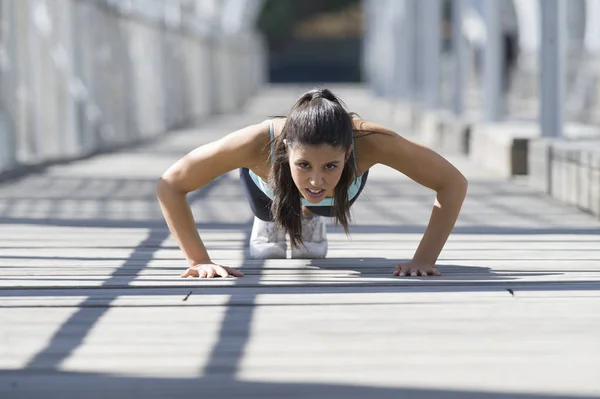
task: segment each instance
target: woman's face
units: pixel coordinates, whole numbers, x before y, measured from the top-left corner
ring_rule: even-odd
[[[340,179],[346,159],[351,152],[352,148],[347,152],[338,147],[334,147],[328,144],[302,146],[304,145],[295,144],[288,147],[289,163],[292,176],[294,182],[303,197],[310,203],[317,203],[321,201],[326,197],[332,197],[336,186]]]

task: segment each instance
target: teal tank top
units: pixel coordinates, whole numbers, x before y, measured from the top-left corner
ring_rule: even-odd
[[[250,170],[249,171],[249,175],[260,190],[272,200],[275,198],[272,190],[266,182]],[[348,200],[354,199],[360,188],[363,176],[361,175],[354,179],[353,183],[348,187]],[[333,206],[334,202],[334,199],[330,197],[325,198],[318,203],[314,204],[309,202],[303,197],[301,197],[301,204],[305,206]],[[274,132],[274,126],[272,120],[269,120],[270,128],[271,154],[271,161],[273,158],[274,150],[273,146]],[[353,155],[353,159],[355,166],[355,170],[358,170],[356,164],[356,159],[354,155],[354,141],[352,136]]]

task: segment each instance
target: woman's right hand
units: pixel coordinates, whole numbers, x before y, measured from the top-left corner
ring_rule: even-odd
[[[204,278],[213,278],[219,276],[225,278],[232,277],[242,277],[245,275],[243,273],[235,269],[224,266],[210,262],[208,263],[203,263],[191,266],[180,276],[183,278],[191,277]]]

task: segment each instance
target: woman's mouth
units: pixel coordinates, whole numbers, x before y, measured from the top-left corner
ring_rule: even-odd
[[[304,190],[307,196],[311,199],[319,199],[324,196],[325,192],[325,190],[323,189],[319,190],[309,189],[308,188]]]

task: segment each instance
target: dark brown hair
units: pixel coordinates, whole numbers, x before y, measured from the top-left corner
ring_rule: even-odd
[[[297,143],[301,145],[316,145],[327,144],[342,149],[346,152],[351,148],[353,137],[353,129],[352,114],[347,111],[343,102],[328,89],[314,89],[302,95],[294,105],[288,115],[281,134],[274,139],[274,152],[270,177],[270,184],[273,188],[274,198],[271,209],[275,222],[289,232],[291,246],[298,247],[302,244],[302,226],[301,195],[293,181],[289,164],[288,153],[286,147]],[[345,233],[349,234],[348,224],[351,219],[349,206],[348,189],[354,180],[356,173],[353,148],[352,152],[346,160],[341,177],[334,191],[334,206],[333,211],[335,223],[343,226]]]

